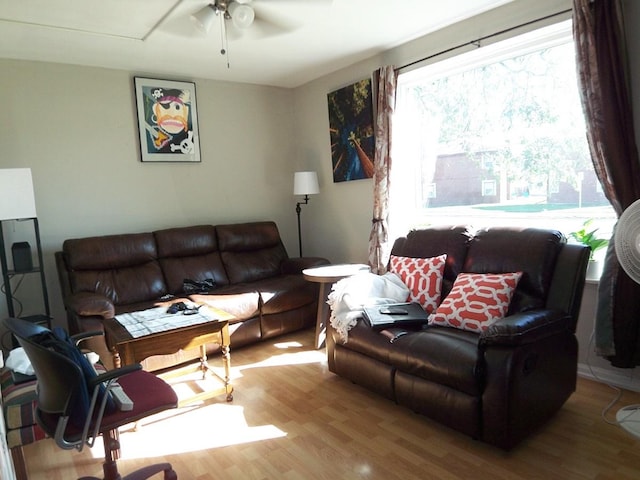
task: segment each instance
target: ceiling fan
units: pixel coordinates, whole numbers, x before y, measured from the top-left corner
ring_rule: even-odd
[[[255,31],[260,36],[269,36],[292,31],[301,26],[305,18],[310,18],[309,7],[330,5],[333,0],[210,0],[208,4],[191,14],[190,18],[196,29],[205,34],[210,32],[214,24],[218,20],[220,27],[221,48],[220,53],[227,56],[228,65],[228,32],[233,37],[243,36],[245,31]]]
[[[242,29],[248,28],[253,24],[255,17],[255,12],[249,1],[235,0],[215,0],[191,15],[192,21],[199,30],[208,34],[217,16],[223,20],[231,20],[236,27]]]

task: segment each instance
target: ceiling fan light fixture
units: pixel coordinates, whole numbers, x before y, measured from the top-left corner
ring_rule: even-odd
[[[216,12],[214,9],[214,5],[209,4],[197,12],[191,15],[191,19],[194,24],[201,32],[208,33],[212,26],[216,16]]]
[[[248,5],[235,2],[230,2],[228,9],[230,15],[233,22],[236,27],[241,28],[247,28],[252,25],[255,18],[255,13],[252,7]]]

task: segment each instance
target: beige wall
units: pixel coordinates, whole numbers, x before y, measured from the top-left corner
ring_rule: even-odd
[[[3,93],[3,118],[0,130],[0,167],[31,167],[51,302],[56,322],[65,320],[52,253],[59,250],[64,239],[83,236],[144,231],[160,228],[207,223],[226,223],[270,219],[277,221],[288,250],[295,255],[297,250],[292,182],[294,166],[305,166],[294,157],[292,90],[195,79],[201,139],[202,162],[198,164],[141,163],[139,158],[132,72],[31,62],[0,60],[0,81]],[[24,240],[26,222],[4,224],[8,244]],[[18,292],[28,314],[42,311],[31,298],[29,277]],[[6,317],[6,302],[3,294],[0,298],[0,317]]]

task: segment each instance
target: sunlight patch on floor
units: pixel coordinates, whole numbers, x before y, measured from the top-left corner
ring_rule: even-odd
[[[281,342],[273,343],[274,347],[281,349],[296,348],[302,348],[303,344],[297,341],[290,341],[288,342]]]
[[[186,407],[172,411],[174,415],[161,419],[150,417],[150,424],[143,420],[138,431],[131,425],[120,430],[122,459],[146,458],[178,454],[285,437],[287,433],[272,425],[248,426],[244,414],[244,407],[227,404],[213,404],[199,407]],[[94,457],[99,458],[104,455],[102,442],[97,442],[91,452]]]
[[[231,359],[231,374],[232,384],[235,379],[243,377],[242,371],[257,368],[272,367],[318,363],[326,363],[326,354],[324,349],[314,350],[307,350],[304,345],[296,341],[289,342],[280,342],[272,344],[274,347],[284,351],[292,349],[291,352],[276,354],[258,362],[238,365],[234,363],[232,354]]]
[[[141,421],[138,429],[132,424],[120,429],[122,459],[146,458],[178,454],[278,438],[286,437],[287,433],[273,425],[248,426],[244,413],[244,407],[230,403],[215,403],[208,405],[198,402],[193,405],[166,411]],[[231,356],[231,383],[238,388],[234,381],[244,376],[242,372],[250,369],[326,362],[326,355],[324,350],[307,349],[302,343],[296,341],[274,342],[273,347],[287,353],[278,353],[258,362],[235,365]],[[190,372],[175,378],[167,379],[181,399],[219,386],[218,381],[208,375],[203,380],[201,372]],[[104,454],[101,440],[90,450],[94,457],[101,458]],[[209,358],[209,365],[218,374],[223,374],[222,368],[217,365],[219,358]]]
[[[304,351],[274,355],[262,361],[238,366],[236,367],[231,367],[241,371],[254,368],[267,367],[272,367],[292,365],[297,365],[315,363],[320,363],[326,361],[326,356],[324,351],[317,350],[319,351]]]

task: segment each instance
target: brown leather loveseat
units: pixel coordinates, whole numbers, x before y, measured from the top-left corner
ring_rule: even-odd
[[[185,280],[215,283],[202,298],[237,317],[230,324],[232,348],[238,347],[314,325],[317,307],[318,285],[304,280],[301,269],[328,263],[324,258],[289,258],[274,222],[261,222],[221,225],[204,225],[166,229],[153,232],[102,236],[65,240],[61,252],[56,252],[56,263],[71,334],[102,329],[102,320],[122,313],[148,309],[169,296],[171,301],[194,297],[185,292]],[[198,352],[177,352],[177,356],[146,367],[155,369],[195,358]],[[103,339],[89,346],[109,364],[109,354]]]
[[[395,241],[392,256],[428,258],[447,253],[442,290],[442,299],[448,294],[456,277],[462,272],[483,273],[523,272],[505,318],[494,323],[481,333],[445,326],[434,326],[413,330],[390,343],[387,337],[371,329],[361,318],[349,332],[345,344],[336,330],[330,326],[327,341],[328,364],[331,371],[413,410],[472,437],[508,450],[529,435],[556,412],[575,390],[577,371],[577,343],[575,331],[582,296],[589,251],[585,246],[568,244],[560,232],[538,229],[494,228],[473,232],[464,226],[418,229]]]

